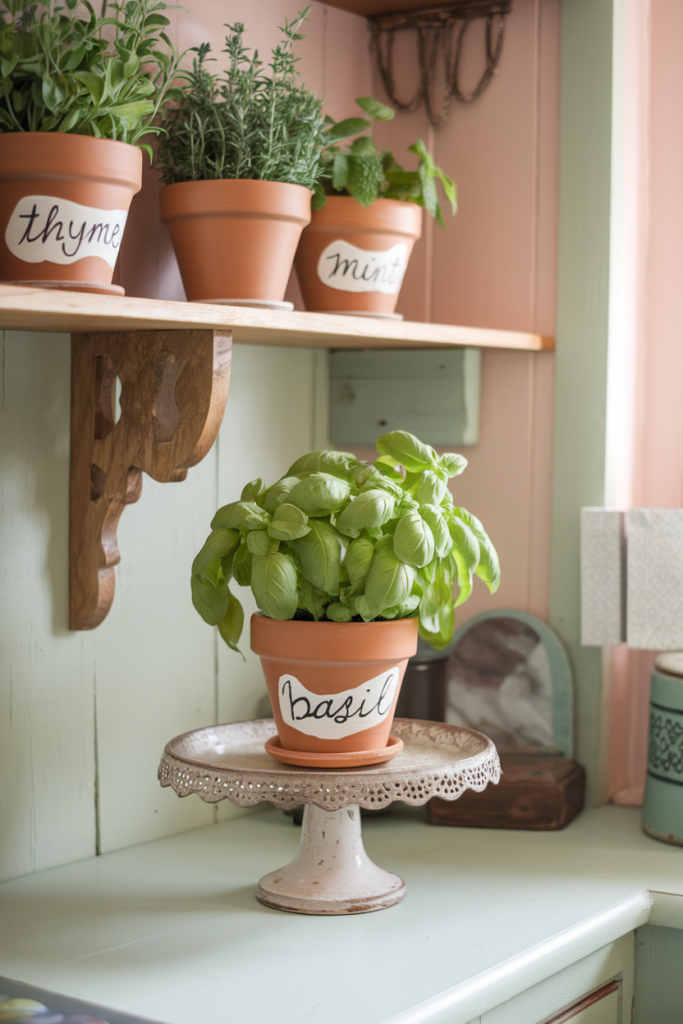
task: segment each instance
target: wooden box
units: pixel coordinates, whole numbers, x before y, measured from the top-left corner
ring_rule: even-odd
[[[457,800],[450,802],[435,797],[430,801],[429,818],[431,824],[467,827],[532,830],[559,830],[565,828],[583,809],[585,788],[585,773],[582,766],[570,759],[539,756],[503,755],[501,759],[503,774],[499,785],[490,785],[481,793],[467,791]]]

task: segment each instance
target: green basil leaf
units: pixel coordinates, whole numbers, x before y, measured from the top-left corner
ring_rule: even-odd
[[[305,577],[301,576],[299,583],[299,602],[298,607],[308,612],[314,617],[315,621],[319,621],[325,613],[325,609],[330,600],[328,594],[312,585]]]
[[[430,528],[418,511],[412,511],[405,514],[398,522],[393,538],[393,550],[397,558],[406,563],[417,568],[422,568],[433,560],[435,547],[434,537]]]
[[[464,456],[453,453],[445,453],[439,460],[439,465],[447,474],[449,478],[460,475],[468,465],[468,461]]]
[[[233,575],[235,580],[240,586],[247,587],[251,584],[253,557],[245,541],[237,550],[233,564]]]
[[[464,509],[456,508],[456,515],[467,524],[479,543],[479,559],[475,571],[488,587],[491,593],[495,593],[500,584],[501,575],[498,555],[480,520]]]
[[[346,539],[326,520],[309,520],[310,531],[306,536],[292,541],[291,546],[298,561],[301,572],[309,582],[330,596],[339,595],[340,577],[340,565],[346,553]]]
[[[278,550],[280,541],[276,538],[270,536],[268,531],[262,530],[256,530],[248,533],[246,539],[246,543],[249,550],[254,556],[264,556]]]
[[[212,529],[225,528],[239,529],[245,532],[251,530],[266,529],[270,522],[270,516],[254,502],[241,501],[231,503],[218,510],[211,523]]]
[[[357,596],[355,603],[355,610],[354,614],[360,615],[365,622],[371,621],[377,617],[370,609],[365,594]]]
[[[349,496],[350,492],[350,486],[348,482],[330,474],[322,472],[315,472],[304,478],[291,491],[288,498],[288,502],[295,505],[309,516],[316,517],[326,516],[340,509]]]
[[[437,649],[442,649],[447,646],[452,638],[455,622],[455,607],[451,587],[444,571],[441,567],[437,572],[435,581],[427,586],[420,602],[419,611],[419,625],[422,635]]]
[[[435,548],[435,552],[438,557],[442,558],[449,554],[453,546],[454,542],[450,534],[446,520],[443,515],[441,509],[434,505],[430,504],[425,504],[420,507],[420,514],[431,530],[434,538]]]
[[[394,431],[381,435],[376,442],[376,448],[380,454],[391,456],[409,472],[420,472],[434,467],[437,463],[436,454],[431,446],[425,445],[413,435],[404,431]]]
[[[202,548],[195,558],[192,565],[192,574],[199,574],[212,561],[225,556],[238,547],[240,540],[240,536],[237,530],[231,529],[220,529],[212,531]]]
[[[399,483],[380,474],[375,473],[372,477],[361,486],[361,491],[370,490],[379,488],[386,491],[398,500],[404,500],[405,494],[403,488]]]
[[[217,625],[226,615],[228,608],[229,600],[227,586],[223,585],[216,586],[210,579],[200,575],[191,575],[191,589],[193,605],[204,621],[213,626]]]
[[[426,470],[422,475],[422,481],[419,483],[416,494],[416,499],[420,505],[432,504],[433,505],[439,505],[445,495],[447,488],[446,482],[433,470]]]
[[[394,515],[395,503],[394,497],[382,489],[371,489],[363,492],[348,503],[336,520],[335,526],[340,532],[357,538],[361,529],[376,528],[382,525]]]
[[[285,522],[300,526],[306,526],[309,517],[299,508],[293,504],[285,502],[279,505],[273,515],[272,525]]]
[[[268,532],[270,536],[279,540],[290,541],[303,537],[310,532],[310,527],[306,525],[308,521],[307,515],[293,504],[283,503],[275,510],[272,522],[268,528]]]
[[[480,546],[479,541],[470,527],[459,515],[453,515],[449,521],[449,531],[454,542],[453,548],[450,554],[456,563],[459,592],[456,607],[464,603],[470,595],[472,588],[472,579],[480,559]]]
[[[297,581],[297,574],[294,560],[288,555],[281,552],[274,552],[267,555],[253,557],[251,580],[251,586],[258,607],[269,618],[280,620],[292,619],[298,606]]]
[[[244,622],[244,612],[241,604],[237,598],[228,590],[228,608],[225,616],[218,624],[218,629],[222,638],[229,647],[238,653],[242,654],[243,660],[245,660],[244,656],[237,645],[242,633]]]
[[[360,461],[351,453],[336,451],[318,451],[307,454],[296,461],[288,471],[288,476],[298,476],[302,477],[311,473],[324,472],[337,476],[350,482],[354,481],[354,471],[363,468],[365,464]]]
[[[336,622],[349,622],[352,620],[353,616],[349,608],[339,602],[333,602],[327,605],[326,612],[327,618]]]
[[[349,544],[343,564],[347,571],[353,588],[362,584],[366,577],[374,554],[375,546],[371,541],[365,538],[358,538]]]
[[[260,505],[262,497],[265,491],[265,481],[261,478],[256,478],[245,486],[241,494],[241,501],[254,502]]]
[[[414,568],[400,560],[393,551],[392,538],[385,538],[376,545],[365,586],[364,603],[358,602],[360,613],[364,618],[368,614],[372,619],[382,614],[383,610],[400,604],[410,595],[415,576]]]
[[[298,477],[294,476],[288,476],[280,480],[267,490],[263,499],[263,509],[272,515],[279,505],[287,501],[289,494],[294,486],[300,482]]]
[[[418,608],[420,603],[420,597],[416,595],[410,595],[401,604],[389,609],[385,609],[382,614],[384,618],[392,619],[412,617]]]

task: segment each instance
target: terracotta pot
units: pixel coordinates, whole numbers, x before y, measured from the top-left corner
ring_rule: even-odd
[[[311,224],[303,233],[295,259],[295,265],[306,310],[320,312],[347,312],[390,315],[394,313],[401,284],[414,243],[421,236],[422,208],[412,203],[378,199],[366,208],[350,197],[328,197],[326,205],[320,210],[313,212]]]
[[[0,133],[0,281],[124,294],[122,288],[110,285],[131,200],[141,187],[142,155],[140,148],[125,143],[63,133]]]
[[[165,186],[160,193],[161,219],[169,229],[188,301],[247,300],[281,302],[284,297],[296,249],[302,230],[311,220],[311,192],[302,186],[286,183],[237,179],[177,183]]]
[[[289,752],[297,751],[321,754],[376,751],[387,747],[397,699],[408,660],[417,650],[418,618],[366,623],[309,622],[292,620],[277,621],[256,613],[251,619],[251,648],[260,656],[282,748]],[[372,757],[365,761],[361,756],[352,763],[373,763]],[[307,757],[302,763],[315,764]]]

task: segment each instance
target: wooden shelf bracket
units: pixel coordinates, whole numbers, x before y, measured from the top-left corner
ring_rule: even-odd
[[[159,482],[178,482],[207,454],[215,441],[222,421],[229,388],[231,356],[231,332],[204,328],[83,333],[72,335],[70,529],[70,629],[94,629],[104,620],[113,602],[115,585],[114,568],[120,559],[116,536],[117,525],[125,506],[140,499],[143,471]],[[117,377],[120,384],[120,415],[117,419]]]

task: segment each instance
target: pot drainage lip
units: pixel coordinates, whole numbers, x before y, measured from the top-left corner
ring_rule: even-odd
[[[368,766],[385,762],[391,759],[403,750],[404,742],[400,737],[390,735],[386,747],[369,750],[336,753],[332,752],[317,752],[288,750],[282,747],[278,736],[270,737],[265,744],[265,750],[270,756],[279,761],[303,767],[326,768],[338,768]]]
[[[402,314],[381,312],[365,311],[360,310],[356,311],[346,310],[313,310],[312,312],[324,313],[328,315],[343,316],[349,316],[396,321],[403,321],[404,317]]]
[[[289,301],[282,301],[259,299],[214,298],[190,300],[195,304],[205,304],[268,309],[291,312],[294,311],[294,303]]]

